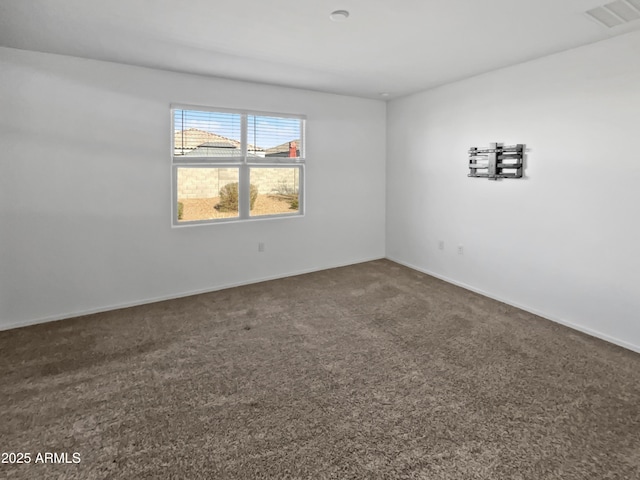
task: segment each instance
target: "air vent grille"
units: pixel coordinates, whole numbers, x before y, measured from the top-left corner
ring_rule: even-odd
[[[640,19],[640,0],[616,0],[616,1],[588,10],[586,14],[601,24],[609,28],[616,27]]]

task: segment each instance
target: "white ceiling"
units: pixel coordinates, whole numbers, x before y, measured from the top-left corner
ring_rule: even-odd
[[[609,30],[586,16],[583,12],[611,0],[0,0],[0,46],[77,56],[170,70],[289,86],[380,99],[380,92],[388,92],[392,98],[604,39],[640,28],[640,20]],[[328,15],[335,9],[347,9],[351,15],[345,23],[329,21]]]

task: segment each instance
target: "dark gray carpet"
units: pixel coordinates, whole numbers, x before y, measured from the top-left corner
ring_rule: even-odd
[[[32,453],[32,464],[0,464],[0,478],[247,479],[640,479],[640,355],[587,336],[384,260],[0,333],[0,371],[1,451]],[[34,456],[46,452],[81,454],[80,464],[34,464]]]

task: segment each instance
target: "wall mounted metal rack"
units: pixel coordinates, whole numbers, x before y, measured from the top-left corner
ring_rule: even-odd
[[[496,143],[490,143],[489,149],[479,149],[475,147],[471,147],[469,151],[469,166],[470,172],[468,176],[473,177],[487,178],[491,180],[495,180],[499,178],[522,178],[523,174],[523,162],[524,144],[519,144],[510,146],[506,146]]]

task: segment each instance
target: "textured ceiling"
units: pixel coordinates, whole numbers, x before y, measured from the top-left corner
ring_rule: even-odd
[[[380,92],[388,92],[392,98],[597,41],[640,28],[640,20],[609,30],[583,13],[607,1],[596,0],[204,0],[1,0],[0,5],[0,46],[69,55],[177,71],[268,83],[380,99]],[[329,13],[337,9],[347,9],[351,15],[345,23],[329,21]]]

